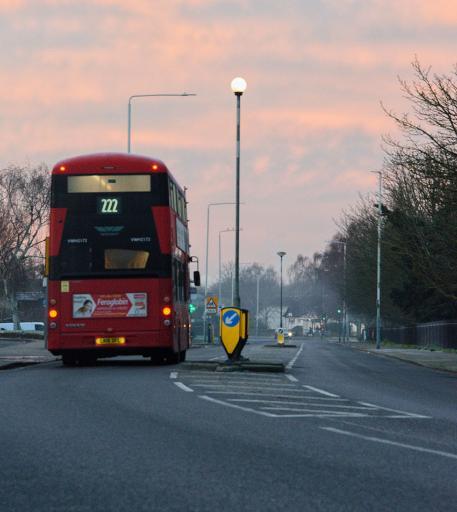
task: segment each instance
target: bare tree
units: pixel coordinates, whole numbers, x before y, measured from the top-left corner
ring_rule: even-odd
[[[18,329],[19,322],[16,292],[27,274],[43,256],[44,229],[49,219],[50,189],[50,175],[46,166],[42,165],[32,168],[12,165],[0,171],[0,228],[2,234],[0,240],[0,276],[5,297],[9,305],[12,319]]]

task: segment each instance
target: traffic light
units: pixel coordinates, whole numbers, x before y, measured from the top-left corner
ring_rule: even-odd
[[[341,308],[338,308],[337,311],[337,312],[339,316],[342,312]]]
[[[195,304],[191,303],[189,303],[189,310],[190,314],[196,313],[194,312],[197,310],[197,306]]]

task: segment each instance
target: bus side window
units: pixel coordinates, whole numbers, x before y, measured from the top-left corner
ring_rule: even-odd
[[[169,182],[170,196],[170,205],[174,211],[177,211],[176,198],[176,190],[173,182],[171,181]]]
[[[184,302],[186,300],[185,291],[185,267],[183,263],[180,263],[180,290],[181,300]]]
[[[180,217],[184,222],[185,218],[185,204],[184,206],[185,201],[183,196],[180,192],[179,195],[179,215]]]
[[[179,192],[177,190],[177,212],[179,217],[181,218],[181,197]]]
[[[178,278],[177,273],[177,265],[175,260],[173,260],[172,265],[172,273],[173,293],[173,300],[177,302],[178,296],[177,290],[178,292],[177,282]]]
[[[186,198],[187,197],[183,196],[183,220],[186,224],[187,222],[187,205]]]

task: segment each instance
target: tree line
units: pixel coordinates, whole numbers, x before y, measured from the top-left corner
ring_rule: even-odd
[[[6,321],[13,321],[18,328],[19,318],[17,291],[25,291],[27,284],[42,277],[44,268],[44,248],[45,232],[49,219],[50,187],[50,174],[48,169],[44,164],[35,167],[11,165],[0,170],[0,277],[1,284],[0,293],[0,319]]]
[[[412,64],[414,77],[411,81],[399,80],[401,91],[410,104],[409,112],[397,113],[383,106],[384,111],[398,129],[399,137],[386,136],[383,140],[385,159],[381,170],[384,187],[380,207],[375,193],[359,198],[357,203],[343,212],[334,239],[323,252],[315,255],[311,261],[299,256],[291,269],[296,284],[302,291],[301,300],[306,303],[308,295],[313,288],[329,286],[336,294],[338,305],[345,297],[349,313],[368,323],[373,322],[376,312],[377,230],[380,210],[382,231],[381,252],[382,285],[381,290],[382,317],[385,325],[395,325],[456,318],[457,311],[457,67],[449,74],[437,74],[426,68],[416,59]],[[317,311],[323,310],[316,300],[310,307]],[[346,251],[346,265],[344,269],[344,247]],[[334,311],[338,306],[334,304],[330,308]]]

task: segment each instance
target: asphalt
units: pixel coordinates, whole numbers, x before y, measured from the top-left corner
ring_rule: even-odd
[[[457,351],[451,352],[434,349],[398,348],[390,346],[377,349],[374,344],[351,341],[347,343],[340,343],[355,350],[363,351],[381,357],[396,358],[410,363],[439,370],[457,373]],[[46,350],[45,340],[28,339],[25,333],[23,338],[0,338],[0,370],[16,367],[50,362],[60,359]],[[191,359],[205,361],[205,355],[199,351],[190,350],[196,355]],[[337,338],[327,338],[328,343],[339,343]],[[266,361],[257,361],[251,355],[250,362],[254,363]],[[266,340],[265,348],[271,345],[271,340]],[[202,345],[195,344],[194,349],[201,348]]]

